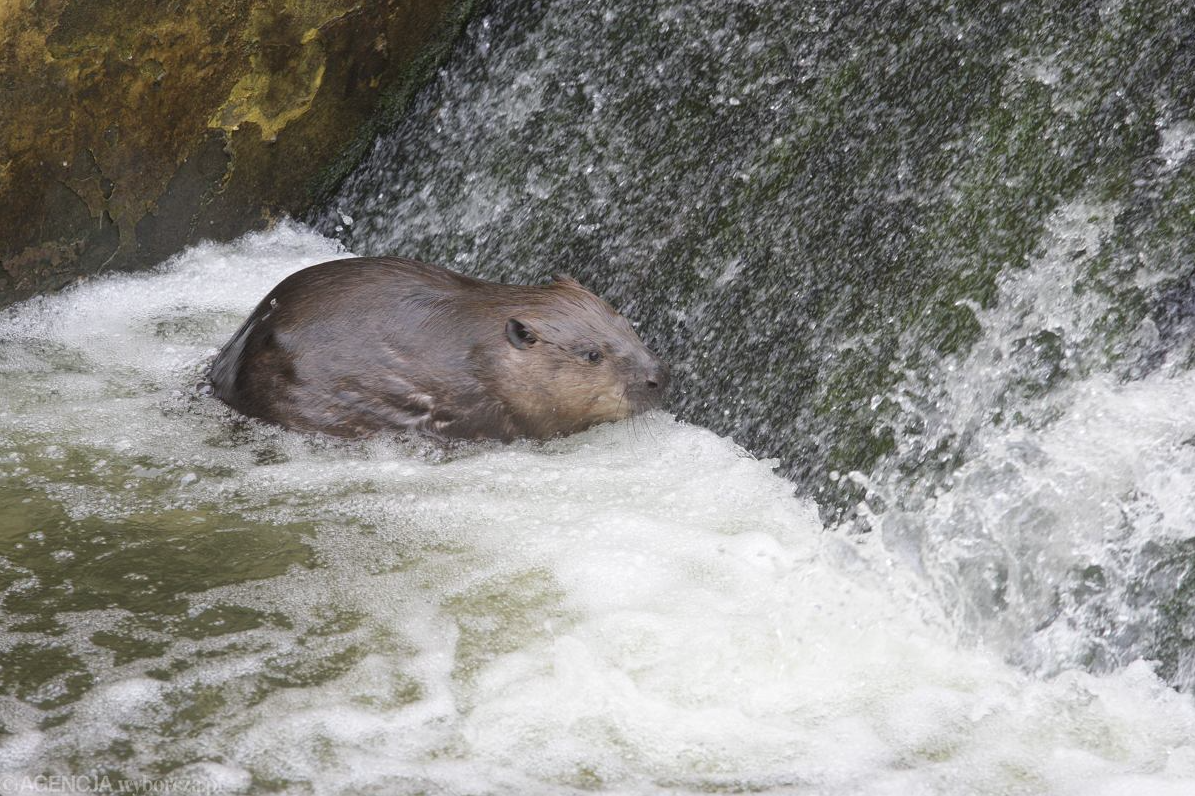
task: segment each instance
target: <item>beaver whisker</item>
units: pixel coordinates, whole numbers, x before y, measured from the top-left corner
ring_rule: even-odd
[[[633,439],[636,443],[642,441],[639,433],[638,412],[632,412],[627,419],[630,421],[631,434]],[[628,395],[628,390],[624,388],[620,402],[620,406]],[[636,457],[639,457],[637,444],[633,450]]]
[[[616,417],[621,417],[623,405],[627,397],[627,391],[624,387],[620,394],[615,414]],[[634,415],[632,414],[627,418],[631,420],[632,432],[634,429]]]
[[[649,424],[644,421],[641,412],[636,412],[631,416],[632,426],[635,430],[638,442],[640,429],[644,430],[648,441],[654,443],[658,441],[657,437]],[[651,402],[649,408],[654,409],[659,408],[660,402],[657,400]]]

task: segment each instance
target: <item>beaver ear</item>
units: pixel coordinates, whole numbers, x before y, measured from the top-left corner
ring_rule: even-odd
[[[516,348],[524,350],[535,344],[539,340],[531,328],[517,319],[511,318],[506,322],[506,335],[509,342]]]
[[[553,282],[559,284],[584,290],[584,287],[576,280],[567,274],[559,273],[554,273],[551,278]]]

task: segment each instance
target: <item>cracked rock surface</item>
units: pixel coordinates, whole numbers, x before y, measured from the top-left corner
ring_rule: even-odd
[[[36,4],[0,3],[0,305],[59,288],[79,278],[108,270],[147,267],[198,239],[230,239],[282,215],[304,213],[338,183],[387,121],[393,119],[460,29],[475,0],[396,0],[367,4],[338,0],[170,0],[50,0]]]

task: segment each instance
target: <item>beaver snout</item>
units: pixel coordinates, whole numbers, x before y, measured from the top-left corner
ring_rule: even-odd
[[[648,370],[646,376],[645,385],[648,390],[655,391],[661,396],[665,393],[670,383],[670,369],[665,363],[657,361]]]
[[[639,379],[630,385],[627,393],[631,400],[631,405],[636,412],[660,407],[663,403],[666,392],[670,383],[670,369],[666,364],[658,360],[653,360],[639,371]]]

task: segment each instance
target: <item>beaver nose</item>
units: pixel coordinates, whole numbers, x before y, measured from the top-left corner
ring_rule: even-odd
[[[670,371],[668,366],[661,362],[657,364],[649,371],[646,382],[646,386],[650,389],[664,391],[668,386],[670,379]]]

